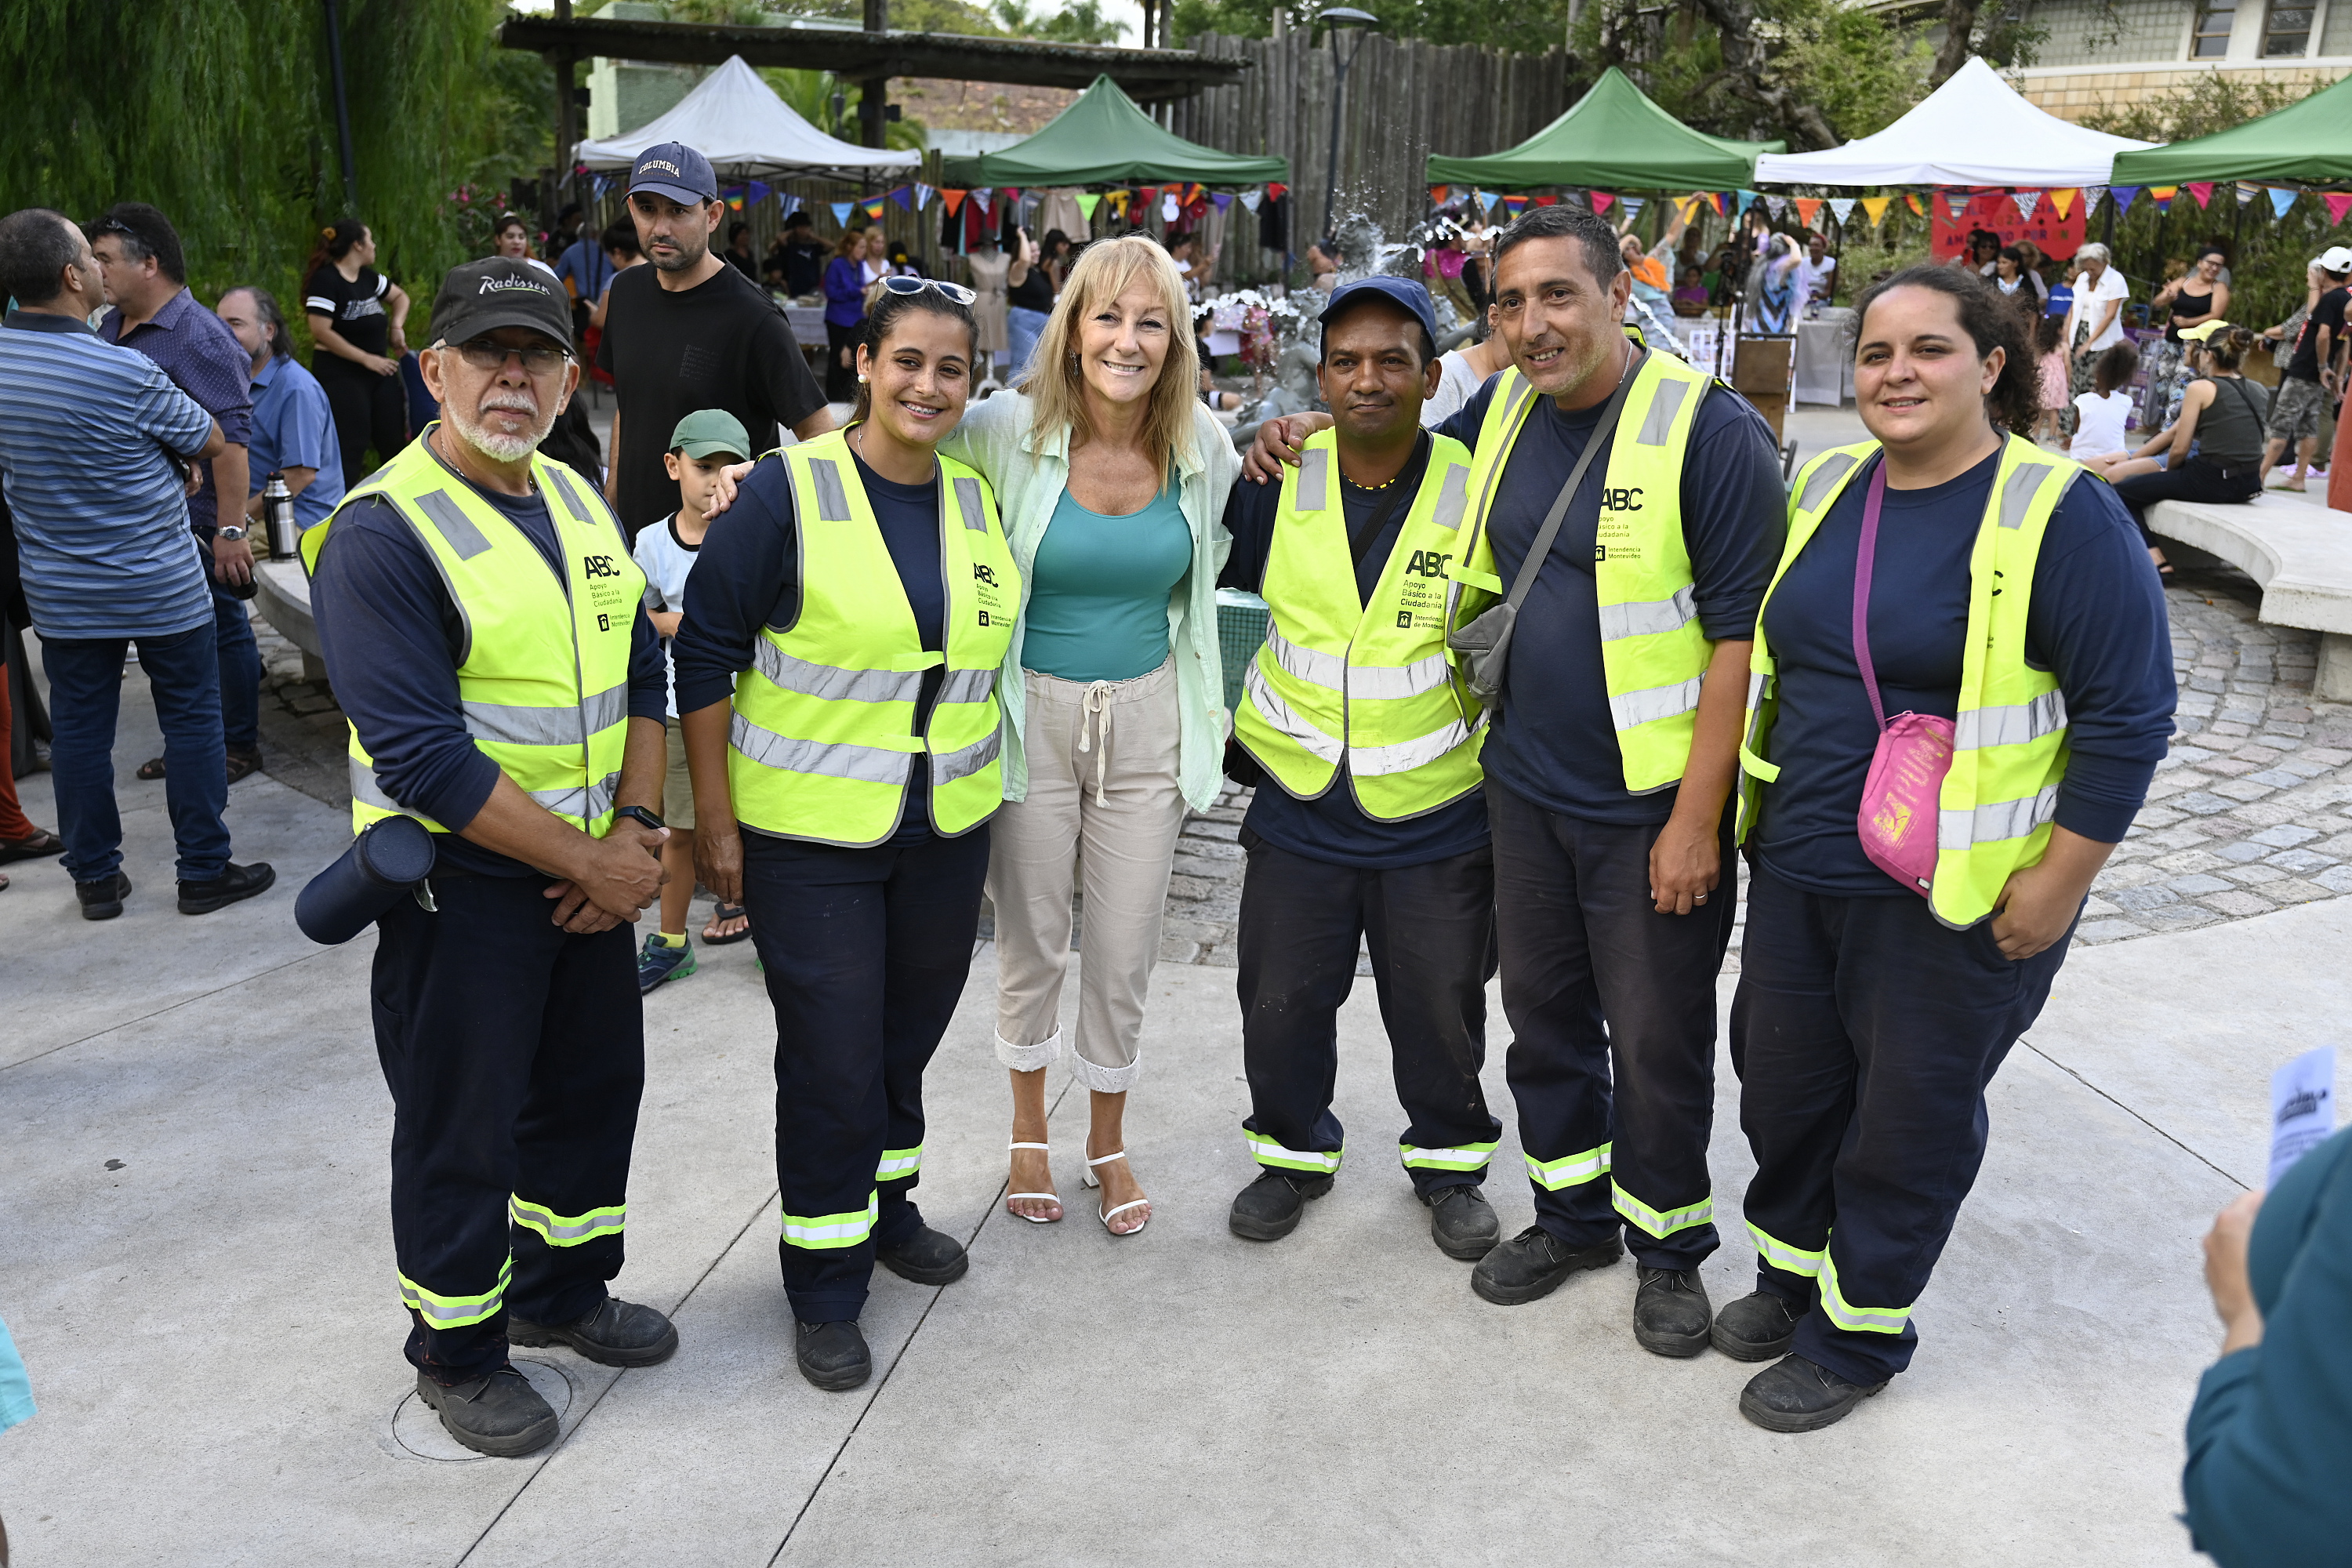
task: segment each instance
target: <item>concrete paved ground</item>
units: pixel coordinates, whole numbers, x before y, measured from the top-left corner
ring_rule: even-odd
[[[675,1313],[684,1347],[669,1365],[619,1375],[557,1350],[526,1363],[566,1411],[562,1444],[530,1460],[477,1459],[452,1445],[412,1398],[384,1210],[389,1111],[364,1016],[369,938],[335,952],[310,947],[289,923],[294,889],[343,843],[339,813],[262,776],[232,792],[238,854],[273,858],[285,879],[268,898],[198,921],[172,914],[160,784],[123,784],[136,897],[121,921],[84,925],[56,868],[21,865],[0,903],[1,1306],[27,1359],[42,1414],[0,1441],[0,1501],[23,1563],[1241,1563],[1275,1555],[1347,1563],[2168,1563],[2190,1556],[2174,1521],[2182,1415],[2219,1337],[2199,1282],[2196,1242],[2215,1210],[2262,1168],[2267,1072],[2343,1016],[2352,905],[2327,903],[2075,952],[2044,1018],[1994,1085],[1990,1158],[1919,1314],[1925,1342],[1915,1370],[1836,1429],[1803,1438],[1765,1435],[1734,1413],[1747,1368],[1714,1354],[1671,1363],[1637,1350],[1625,1326],[1633,1274],[1623,1266],[1518,1310],[1486,1306],[1425,1238],[1425,1217],[1385,1153],[1399,1124],[1368,993],[1344,1014],[1340,1100],[1356,1156],[1295,1237],[1268,1247],[1233,1239],[1223,1215],[1249,1171],[1230,972],[1173,963],[1160,970],[1129,1133],[1158,1215],[1141,1237],[1113,1241],[1087,1215],[1076,1180],[1085,1097],[1065,1093],[1052,1121],[1070,1219],[1033,1228],[1000,1210],[1008,1110],[991,1037],[989,950],[931,1074],[926,1213],[971,1243],[971,1275],[941,1291],[880,1276],[865,1321],[881,1370],[866,1390],[824,1395],[796,1376],[775,1268],[769,1015],[746,948],[705,952],[704,973],[654,997],[625,1293]],[[1727,1219],[1749,1170],[1727,1064],[1713,1160]],[[1530,1217],[1508,1131],[1490,1189],[1511,1229]],[[1706,1271],[1718,1303],[1748,1288],[1750,1249],[1735,1233]],[[152,723],[134,692],[122,757],[145,755]],[[26,805],[49,819],[47,778],[35,777]],[[1487,1092],[1507,1107],[1496,1049]]]

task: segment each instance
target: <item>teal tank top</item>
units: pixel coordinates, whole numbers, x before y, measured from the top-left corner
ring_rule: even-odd
[[[1126,680],[1150,673],[1166,660],[1170,652],[1169,599],[1192,563],[1192,537],[1172,481],[1139,513],[1108,517],[1081,507],[1066,491],[1061,497],[1034,556],[1021,658],[1024,668],[1072,681]]]

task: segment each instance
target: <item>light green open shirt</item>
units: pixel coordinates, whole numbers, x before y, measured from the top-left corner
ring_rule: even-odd
[[[1192,406],[1192,452],[1176,455],[1181,507],[1192,536],[1192,565],[1171,592],[1169,607],[1170,644],[1176,667],[1180,715],[1179,783],[1186,801],[1196,810],[1209,810],[1220,791],[1227,725],[1214,598],[1216,582],[1232,543],[1221,519],[1240,468],[1228,432],[1197,402]],[[1022,574],[1021,611],[996,688],[1003,713],[1001,754],[1005,799],[1017,802],[1026,798],[1027,773],[1023,740],[1025,701],[1022,658],[1031,576],[1037,550],[1068,480],[1067,435],[1039,439],[1039,449],[1031,450],[1033,399],[1010,390],[972,405],[939,450],[979,470],[993,490],[1004,529]]]

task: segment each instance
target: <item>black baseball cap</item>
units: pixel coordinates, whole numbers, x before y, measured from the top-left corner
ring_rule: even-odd
[[[1427,289],[1417,280],[1388,275],[1374,275],[1343,284],[1333,291],[1318,321],[1327,325],[1370,295],[1377,295],[1405,310],[1423,325],[1433,351],[1438,336],[1433,307]]]
[[[571,310],[567,295],[550,272],[530,261],[501,256],[462,264],[448,270],[434,302],[426,341],[455,345],[499,328],[519,327],[538,331],[569,349],[572,346]]]
[[[685,205],[714,199],[719,194],[715,174],[709,161],[697,150],[679,142],[665,142],[649,147],[638,155],[632,171],[626,195],[642,190],[650,191]]]

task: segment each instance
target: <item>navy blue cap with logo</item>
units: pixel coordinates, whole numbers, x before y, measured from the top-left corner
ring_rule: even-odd
[[[1409,312],[1426,331],[1433,352],[1439,333],[1429,290],[1420,281],[1389,275],[1374,275],[1340,285],[1333,292],[1318,320],[1327,325],[1370,295],[1389,300]]]
[[[699,152],[681,142],[664,142],[648,147],[639,154],[632,169],[627,195],[646,190],[688,206],[715,198],[719,192],[712,165]]]

